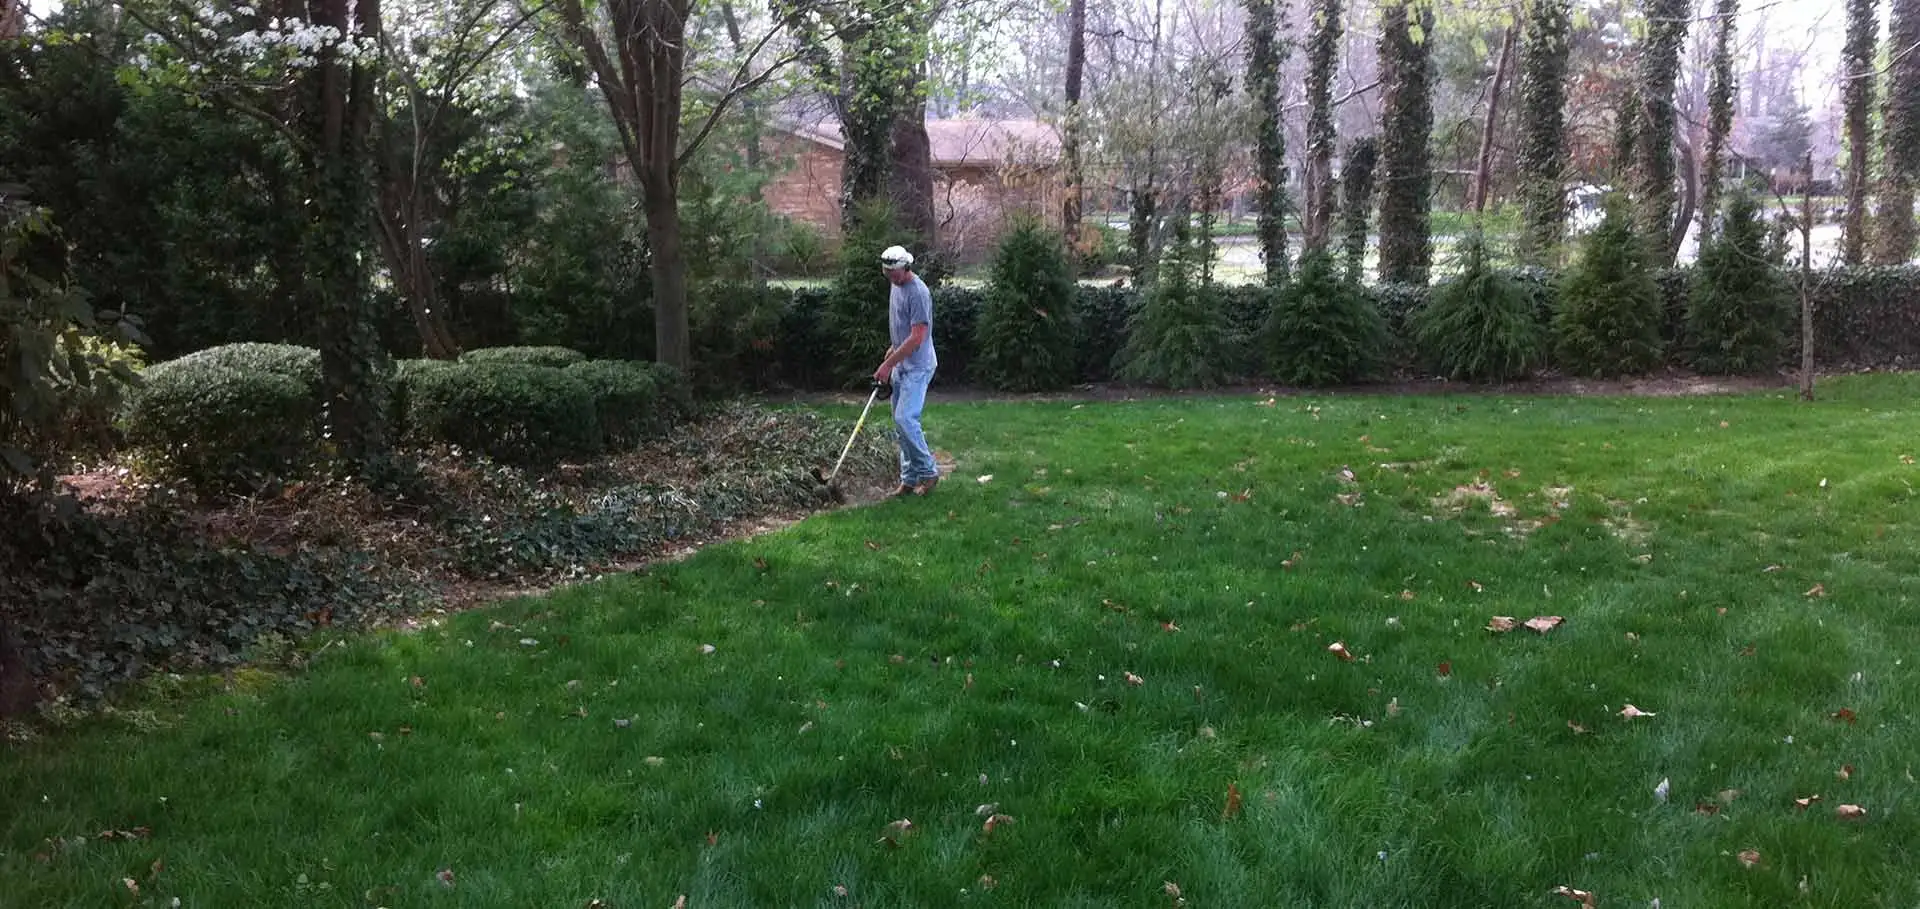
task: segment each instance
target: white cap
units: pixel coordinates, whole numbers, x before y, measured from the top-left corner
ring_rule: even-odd
[[[909,266],[914,262],[913,257],[903,246],[895,245],[887,248],[881,255],[880,260],[883,266],[892,269],[904,268]]]

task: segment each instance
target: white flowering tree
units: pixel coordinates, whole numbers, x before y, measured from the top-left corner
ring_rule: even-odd
[[[318,314],[328,441],[333,451],[350,464],[364,464],[383,455],[388,447],[378,365],[383,356],[375,332],[376,315],[365,252],[372,198],[370,127],[374,120],[381,30],[380,0],[267,0],[259,4],[200,1],[154,6],[127,3],[125,12],[150,30],[126,77],[137,84],[183,88],[205,101],[243,113],[274,129],[286,142],[302,181],[307,227],[301,246],[304,275],[297,292],[301,305]]]

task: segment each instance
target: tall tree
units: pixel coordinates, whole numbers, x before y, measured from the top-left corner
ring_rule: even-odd
[[[1272,287],[1286,283],[1289,270],[1285,216],[1287,207],[1285,150],[1279,82],[1287,45],[1279,38],[1279,17],[1275,0],[1246,0],[1247,60],[1246,86],[1253,106],[1257,228],[1262,258],[1265,265],[1265,283]],[[1073,0],[1077,5],[1085,0]]]
[[[1842,261],[1850,265],[1864,264],[1867,245],[1867,193],[1873,136],[1872,110],[1874,94],[1876,48],[1878,41],[1878,0],[1848,0],[1846,41],[1843,50],[1843,96],[1845,140],[1848,148],[1846,201],[1841,248]]]
[[[1638,231],[1648,247],[1649,262],[1657,267],[1673,263],[1685,225],[1675,222],[1677,168],[1675,154],[1677,119],[1674,96],[1680,65],[1680,52],[1691,12],[1691,0],[1643,0],[1648,34],[1638,63],[1634,161],[1638,202]]]
[[[1557,265],[1566,220],[1565,175],[1567,168],[1567,145],[1564,118],[1571,26],[1570,0],[1533,0],[1528,9],[1521,52],[1519,113],[1521,119],[1518,157],[1523,226],[1517,250],[1522,261],[1533,265]]]
[[[1433,9],[1423,3],[1415,11],[1412,0],[1395,0],[1383,6],[1379,55],[1384,88],[1380,157],[1379,272],[1382,281],[1425,285],[1428,279],[1432,255],[1430,223],[1432,173],[1430,143],[1433,119],[1431,37],[1434,25]]]
[[[1880,264],[1902,264],[1912,256],[1915,239],[1913,209],[1916,185],[1920,183],[1920,54],[1911,50],[1920,44],[1920,0],[1892,0],[1888,39],[1892,61],[1883,122],[1883,179],[1876,222],[1879,231],[1873,258]]]
[[[1081,105],[1085,66],[1086,0],[1069,0],[1068,15],[1068,39],[1064,87],[1065,113],[1062,134],[1062,149],[1066,185],[1064,189],[1062,207],[1062,230],[1065,237],[1077,247],[1084,199],[1084,177],[1081,156],[1081,137],[1084,129]]]
[[[1303,207],[1303,252],[1323,252],[1328,245],[1336,203],[1336,185],[1332,165],[1335,146],[1335,129],[1331,88],[1335,74],[1343,29],[1343,0],[1312,0],[1312,28],[1307,57],[1306,91],[1309,108],[1306,142],[1306,163],[1303,184],[1305,203]]]
[[[1496,130],[1499,123],[1499,112],[1503,89],[1506,82],[1519,28],[1514,26],[1506,29],[1492,82],[1488,92],[1488,104],[1483,123],[1481,143],[1477,157],[1472,190],[1472,206],[1476,215],[1485,211],[1491,179]]]
[[[688,319],[687,268],[681,237],[679,182],[681,171],[734,102],[768,80],[794,58],[780,58],[756,72],[759,54],[778,33],[769,29],[731,72],[726,87],[713,98],[704,120],[682,141],[683,87],[687,82],[689,0],[608,0],[591,15],[581,0],[555,0],[565,38],[582,52],[610,109],[624,153],[639,186],[647,227],[658,361],[689,372],[692,366]]]
[[[1736,90],[1732,46],[1739,0],[1716,0],[1714,47],[1708,91],[1708,129],[1702,169],[1702,199],[1700,207],[1700,246],[1704,249],[1716,227],[1727,138],[1732,125]]]

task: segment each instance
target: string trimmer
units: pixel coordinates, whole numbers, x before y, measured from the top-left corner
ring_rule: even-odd
[[[844,504],[846,500],[845,494],[835,483],[835,479],[863,425],[873,404],[877,400],[890,397],[892,386],[888,383],[875,381],[866,403],[856,424],[832,470],[824,476],[818,467],[811,468],[811,474],[816,480],[824,485],[827,493],[835,502]]]

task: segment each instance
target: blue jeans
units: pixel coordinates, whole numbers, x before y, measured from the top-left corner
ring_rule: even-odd
[[[901,483],[914,486],[939,475],[931,452],[925,440],[920,421],[928,387],[935,371],[930,368],[896,367],[893,377],[892,405],[894,421],[899,432]]]

